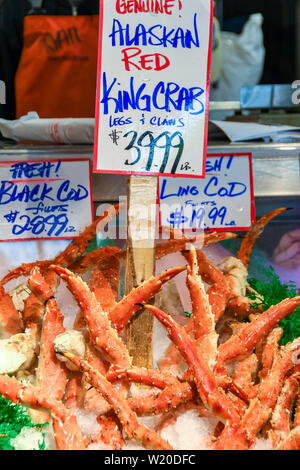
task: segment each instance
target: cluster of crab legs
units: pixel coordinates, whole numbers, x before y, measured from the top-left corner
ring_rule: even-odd
[[[171,445],[160,435],[164,425],[177,410],[196,409],[200,417],[211,414],[219,419],[214,434],[208,437],[207,448],[245,450],[252,447],[259,434],[270,439],[273,449],[300,449],[300,338],[284,347],[279,346],[282,331],[278,323],[300,306],[300,297],[285,300],[264,312],[253,306],[247,294],[248,263],[254,244],[268,222],[287,209],[279,209],[258,220],[251,228],[243,240],[237,257],[226,258],[218,267],[207,258],[203,251],[195,247],[200,240],[203,247],[237,236],[231,233],[208,233],[189,238],[172,230],[170,239],[159,243],[156,248],[156,259],[180,250],[188,264],[172,268],[145,282],[122,299],[118,300],[120,265],[126,254],[117,248],[101,248],[90,254],[84,254],[88,244],[98,229],[118,212],[119,206],[114,206],[92,224],[55,259],[22,265],[3,278],[0,284],[0,321],[5,340],[24,359],[15,366],[15,370],[4,371],[0,376],[0,394],[14,402],[25,405],[35,412],[35,421],[43,423],[51,415],[57,450],[84,450],[92,443],[100,443],[111,449],[122,449],[126,440],[139,442],[146,448],[172,450]],[[171,344],[156,370],[134,367],[122,336],[127,325],[141,307],[147,308],[167,330]],[[173,318],[148,302],[170,280],[185,270],[193,308],[191,318],[181,327]],[[64,327],[64,317],[59,309],[55,295],[58,279],[64,280],[79,306],[73,329],[66,331]],[[76,417],[76,411],[81,409],[97,412],[100,432],[91,438],[84,435]],[[10,294],[4,290],[4,284],[21,276],[27,276],[27,295],[20,310],[16,307]],[[138,417],[160,415],[162,420],[155,431],[140,423]],[[135,396],[129,393],[132,383],[148,386],[147,393]],[[230,324],[230,338],[222,342],[222,329]],[[83,281],[82,274],[91,272],[88,283]],[[296,409],[293,421],[291,417],[296,402]],[[181,374],[183,362],[187,368]],[[206,291],[204,282],[210,286]]]

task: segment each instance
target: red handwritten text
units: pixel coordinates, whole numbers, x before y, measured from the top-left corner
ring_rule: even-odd
[[[177,0],[116,0],[116,9],[117,13],[121,14],[136,13],[143,13],[152,12],[158,14],[160,13],[170,15],[173,13],[173,9],[176,3],[177,5]],[[181,1],[180,4],[181,7]]]
[[[134,47],[130,47],[122,50],[123,56],[122,60],[125,64],[126,71],[131,71],[131,66],[139,70],[151,70],[160,71],[166,68],[170,65],[169,59],[165,56],[161,54],[157,53],[151,54],[141,55],[142,50],[138,48]],[[131,61],[134,57],[136,61]]]

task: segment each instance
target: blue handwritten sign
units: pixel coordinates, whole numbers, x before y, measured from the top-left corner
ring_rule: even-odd
[[[57,239],[76,238],[84,228],[92,222],[91,186],[91,172],[89,159],[40,161],[0,162],[0,240]]]
[[[162,0],[149,2],[128,0],[100,0],[100,29],[98,78],[94,172],[111,173],[193,176],[204,177],[207,134],[212,20],[212,0]]]
[[[207,155],[205,179],[197,179],[159,178],[160,216],[162,225],[188,230],[198,229],[227,230],[245,230],[250,227],[255,218],[251,154],[233,154],[229,155]]]

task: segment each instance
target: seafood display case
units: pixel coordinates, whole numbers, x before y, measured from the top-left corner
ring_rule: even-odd
[[[77,449],[89,449],[143,449],[133,441],[139,440],[146,449],[150,442],[153,449],[173,450],[209,448],[208,437],[215,432],[220,439],[212,448],[250,448],[250,442],[227,441],[219,419],[226,421],[234,409],[249,403],[249,427],[257,414],[255,400],[248,401],[249,396],[234,377],[238,377],[238,365],[246,346],[242,342],[236,350],[236,335],[245,330],[246,343],[253,341],[252,350],[264,338],[266,326],[279,342],[277,323],[294,312],[300,301],[294,288],[299,287],[300,201],[299,144],[271,144],[257,143],[232,145],[217,143],[208,145],[208,154],[252,153],[253,159],[253,174],[256,218],[273,213],[250,237],[251,255],[249,269],[241,254],[234,258],[247,236],[223,233],[207,233],[204,253],[192,249],[186,253],[186,239],[160,242],[156,247],[156,275],[129,293],[125,300],[120,265],[125,260],[123,246],[102,246],[100,259],[95,246],[87,253],[87,242],[95,236],[96,224],[84,231],[79,244],[65,240],[0,242],[0,273],[2,280],[0,287],[0,307],[11,315],[9,338],[1,341],[0,345],[12,362],[4,361],[0,350],[0,390],[3,397],[39,410],[31,415],[34,422],[45,423],[45,408],[51,414],[53,426],[40,443],[42,428],[27,422],[26,438],[5,441],[2,448],[31,449],[34,441],[36,448]],[[154,370],[132,368],[132,362],[122,335],[127,325],[142,305],[156,317],[153,336],[153,354]],[[93,159],[93,146],[68,146],[8,145],[0,148],[1,162],[55,160]],[[218,360],[219,371],[203,366],[213,392],[208,393],[202,383],[201,368],[207,357],[205,352],[202,357],[188,333],[189,317],[202,309],[194,308],[196,300],[208,303],[204,311],[211,329],[210,333],[216,340],[206,344],[212,356],[219,337]],[[92,174],[94,214],[100,216],[99,206],[117,204],[126,194],[126,176]],[[166,394],[177,388],[170,401],[141,400],[138,392],[126,401],[122,393],[127,393],[129,381],[159,388]],[[299,354],[299,340],[282,350],[282,359],[278,364],[292,369]],[[211,296],[202,296],[204,288],[192,290],[202,277],[210,283],[209,271],[219,275],[219,281],[212,281]],[[287,343],[300,335],[298,316],[294,322],[292,339],[286,326]],[[270,449],[271,444],[259,434],[263,421],[252,436],[259,435],[261,448]],[[243,294],[236,294],[230,277],[242,282]],[[235,375],[225,372],[225,362],[235,361]],[[167,413],[181,404],[184,410],[175,419]],[[84,388],[80,378],[78,386],[78,368],[91,385]],[[251,322],[252,303],[261,315]],[[182,356],[190,368],[181,375]],[[89,415],[79,405],[82,392]],[[21,333],[17,323],[26,321],[27,328]],[[90,333],[86,338],[81,331],[86,325]],[[0,398],[0,407],[7,412],[7,405]],[[264,312],[272,309],[271,323]],[[249,394],[257,390],[250,380]],[[56,285],[54,273],[64,281]],[[278,445],[276,433],[273,437],[273,449]],[[176,374],[170,375],[169,358]],[[156,294],[155,306],[147,303]],[[146,415],[146,421],[139,422],[137,417]],[[203,402],[211,413],[208,419]],[[149,417],[154,411],[162,416]],[[0,434],[3,426],[0,410]],[[31,372],[36,359],[39,365]],[[56,355],[49,352],[53,344]],[[270,281],[273,289],[268,297]],[[168,317],[162,310],[175,315]],[[252,241],[257,242],[252,253]],[[169,330],[169,336],[159,322]],[[94,367],[104,372],[96,374]],[[214,406],[221,400],[223,406]],[[8,436],[12,429],[7,425]]]

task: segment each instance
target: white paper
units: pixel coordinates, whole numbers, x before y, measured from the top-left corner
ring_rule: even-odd
[[[39,119],[35,113],[29,113],[29,115],[23,117],[18,120],[11,121],[3,119],[0,119],[0,131],[5,138],[20,141],[44,142],[60,144],[93,144],[94,138],[94,132],[95,120],[90,118],[82,118],[74,119],[70,118],[62,119]]]
[[[244,123],[229,121],[218,121],[214,120],[209,122],[214,124],[222,130],[232,142],[238,142],[259,139],[270,137],[280,138],[280,134],[291,131],[296,131],[300,130],[300,127],[277,125],[266,125],[255,123]]]

